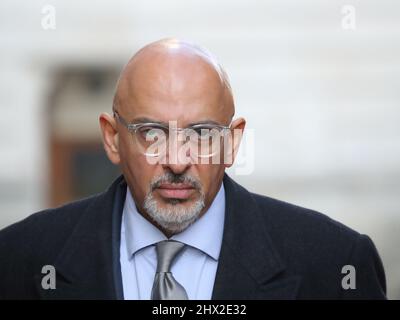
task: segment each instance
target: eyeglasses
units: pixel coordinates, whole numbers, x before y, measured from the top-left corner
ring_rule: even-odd
[[[178,140],[173,142],[181,141],[190,151],[191,156],[205,158],[211,157],[219,153],[221,146],[221,140],[230,130],[230,126],[226,126],[210,123],[206,123],[196,124],[186,128],[178,128],[174,125],[175,121],[171,121],[169,126],[163,124],[150,122],[140,123],[129,123],[114,109],[114,116],[122,125],[126,127],[133,137],[134,140],[139,147],[141,152],[147,156],[160,156],[165,152],[167,140],[171,144],[171,137]],[[171,131],[181,134],[179,136],[171,134]]]

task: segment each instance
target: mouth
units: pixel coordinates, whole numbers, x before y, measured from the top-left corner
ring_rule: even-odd
[[[185,200],[189,198],[193,193],[196,190],[192,185],[184,183],[162,183],[161,185],[156,188],[158,192],[163,198],[170,199],[176,199]]]

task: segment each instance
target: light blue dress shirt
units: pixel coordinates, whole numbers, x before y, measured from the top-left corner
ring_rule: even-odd
[[[181,233],[174,235],[171,239],[182,242],[187,245],[182,253],[176,259],[172,265],[171,270],[175,278],[185,289],[190,300],[211,300],[222,242],[225,212],[225,191],[222,183],[221,187],[207,212],[198,220]],[[138,212],[133,198],[128,187],[124,206],[121,227],[120,258],[124,299],[135,300],[144,300],[151,299],[151,293],[157,265],[157,258],[154,244],[167,239],[165,235]]]

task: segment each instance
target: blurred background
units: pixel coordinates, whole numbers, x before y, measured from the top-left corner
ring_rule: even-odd
[[[400,2],[396,0],[350,0],[346,1],[282,0],[273,1],[245,0],[196,1],[190,0],[38,1],[1,0],[0,8],[0,229],[27,216],[35,211],[54,206],[104,190],[119,173],[108,161],[103,152],[98,122],[99,112],[111,110],[113,91],[120,70],[134,52],[147,43],[170,36],[187,39],[206,47],[217,56],[229,74],[236,99],[236,114],[245,117],[256,138],[254,168],[245,174],[237,174],[234,168],[229,170],[232,176],[250,190],[320,211],[372,238],[380,253],[386,270],[389,298],[400,299],[400,189]]]

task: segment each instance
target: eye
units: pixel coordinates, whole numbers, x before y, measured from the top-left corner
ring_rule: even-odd
[[[209,126],[203,126],[194,128],[193,129],[196,134],[198,139],[205,141],[210,140],[219,135],[219,131],[217,128]]]
[[[138,134],[141,139],[148,141],[154,141],[157,137],[157,139],[166,134],[166,129],[162,127],[156,126],[143,126],[138,129]]]

